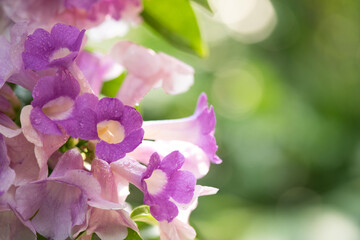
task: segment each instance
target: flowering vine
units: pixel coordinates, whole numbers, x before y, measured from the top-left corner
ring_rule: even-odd
[[[217,189],[197,185],[197,179],[204,176],[208,171],[211,163],[219,164],[222,160],[216,155],[217,147],[214,135],[216,119],[212,106],[208,107],[206,94],[201,94],[194,114],[187,118],[174,120],[144,121],[142,115],[134,108],[151,89],[160,86],[169,94],[179,94],[189,89],[194,79],[194,71],[192,67],[164,53],[158,53],[134,43],[122,41],[115,44],[110,54],[103,56],[85,51],[86,40],[85,31],[100,24],[110,17],[117,20],[122,19],[132,23],[139,23],[142,6],[140,0],[42,1],[3,0],[0,5],[10,23],[0,37],[0,239],[36,239],[38,233],[48,239],[60,240],[69,238],[90,239],[94,233],[102,239],[124,239],[132,233],[142,235],[138,225],[139,219],[126,201],[131,183],[144,193],[143,203],[150,208],[146,215],[159,229],[161,239],[192,239],[197,235],[188,222],[190,212],[197,206],[197,197],[216,193]],[[127,75],[115,98],[101,96],[100,92],[106,73],[120,63],[127,71]],[[31,92],[31,101],[20,108],[20,102],[13,90],[18,85]]]

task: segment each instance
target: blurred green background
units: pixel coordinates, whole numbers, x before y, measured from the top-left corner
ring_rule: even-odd
[[[321,1],[299,0],[226,0],[218,1],[212,0],[211,4],[214,11],[213,15],[194,5],[202,33],[209,47],[209,56],[204,59],[179,51],[147,27],[143,25],[133,29],[123,38],[132,40],[158,51],[163,51],[180,59],[194,67],[196,72],[194,85],[187,93],[176,96],[165,95],[161,90],[153,90],[143,101],[141,105],[145,120],[179,118],[191,115],[195,107],[197,98],[201,92],[206,92],[217,116],[216,138],[219,146],[218,155],[224,160],[222,165],[212,165],[209,174],[197,182],[202,185],[213,186],[221,189],[217,195],[199,198],[199,207],[191,214],[191,223],[197,230],[199,239],[222,240],[360,240],[360,23],[360,2],[352,0],[347,1],[331,0]]]

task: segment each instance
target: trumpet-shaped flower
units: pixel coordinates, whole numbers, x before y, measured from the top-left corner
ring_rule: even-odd
[[[30,117],[33,107],[30,105],[23,107],[21,112],[20,119],[22,128],[21,129],[25,138],[26,138],[28,142],[34,144],[34,151],[40,170],[39,176],[47,176],[48,169],[47,164],[48,160],[53,153],[67,141],[68,135],[64,134],[58,135],[52,135],[44,134],[39,131],[35,129],[31,122]]]
[[[10,32],[10,38],[9,40],[3,35],[0,36],[0,87],[6,82],[10,82],[18,84],[30,90],[33,88],[37,80],[36,74],[31,71],[28,71],[24,69],[22,57],[21,55],[24,50],[24,44],[26,40],[28,33],[28,28],[27,24],[23,23],[19,23],[12,26]]]
[[[33,108],[30,117],[31,122],[35,129],[44,134],[60,135],[63,133],[59,127],[60,126],[64,127],[70,135],[73,131],[73,125],[72,118],[74,114],[75,100],[80,91],[80,87],[77,81],[68,74],[60,72],[60,74],[54,77],[45,77],[40,79],[33,90],[33,99],[32,103]]]
[[[95,95],[99,96],[102,86],[103,82],[107,75],[113,68],[115,64],[111,60],[104,57],[99,54],[96,54],[85,51],[81,51],[76,59],[76,63],[86,79]]]
[[[140,21],[139,15],[142,9],[142,5],[140,0],[91,0],[87,1],[77,0],[54,0],[50,1],[46,0],[3,0],[2,3],[4,11],[9,18],[16,23],[21,22],[29,22],[30,26],[33,28],[41,26],[47,28],[58,22],[73,25],[79,28],[88,28],[96,26],[102,23],[108,17],[118,20],[121,19],[131,23],[134,22],[136,23]]]
[[[65,68],[69,66],[75,59],[80,49],[85,30],[80,31],[76,27],[59,23],[54,25],[50,32],[40,28],[35,30],[33,34],[29,35],[25,43],[25,50],[22,55],[24,63],[25,69],[31,69],[37,71],[52,67]]]
[[[186,118],[174,120],[150,121],[144,121],[143,127],[145,132],[144,139],[163,140],[169,140],[167,141],[175,140],[189,142],[201,148],[208,157],[211,162],[218,164],[222,162],[220,158],[216,154],[217,148],[216,140],[214,135],[216,120],[214,111],[212,106],[208,109],[207,97],[204,93],[200,95],[195,112],[192,116]]]
[[[117,97],[125,104],[132,106],[140,102],[141,99],[153,88],[162,87],[166,93],[173,94],[178,94],[186,91],[193,83],[193,79],[194,71],[192,67],[166,54],[162,53],[157,54],[151,50],[130,42],[123,41],[116,44],[111,51],[112,58],[128,70],[128,74],[124,81],[124,82],[118,93]]]
[[[37,232],[46,237],[56,240],[61,240],[71,236],[72,229],[76,226],[84,224],[86,216],[86,212],[89,204],[97,201],[100,197],[100,186],[94,177],[89,173],[83,170],[83,161],[80,153],[75,150],[69,150],[61,157],[50,177],[44,180],[36,181],[19,187],[16,191],[15,197],[18,211],[25,220],[32,218],[31,222]]]
[[[194,194],[196,179],[192,173],[188,171],[180,170],[180,169],[184,162],[184,156],[178,152],[174,151],[160,160],[159,154],[155,153],[150,157],[149,165],[145,167],[136,161],[129,159],[123,159],[112,163],[111,166],[114,172],[122,176],[137,187],[144,192],[144,203],[150,206],[150,213],[159,221],[166,221],[170,222],[179,214],[178,206],[182,204],[190,203]]]
[[[123,239],[127,236],[128,232],[127,228],[131,228],[138,232],[137,224],[130,218],[130,214],[125,210],[121,209],[107,209],[96,207],[91,207],[88,211],[88,222],[86,234],[90,235],[95,232],[102,240]],[[129,183],[123,180],[119,180],[112,172],[109,163],[99,159],[94,159],[91,167],[93,175],[98,181],[101,187],[101,196],[107,200],[116,203],[124,203],[125,199],[129,192],[128,187]]]
[[[182,204],[189,203],[193,197],[196,181],[196,179],[191,172],[179,170],[184,162],[184,157],[180,153],[175,151],[166,156],[162,161],[157,153],[155,153],[151,156],[149,164],[146,171],[142,174],[141,182],[144,193],[144,203],[150,206],[151,213],[157,220],[161,221],[165,220],[171,222],[178,214],[178,207],[174,202]]]
[[[185,161],[181,169],[186,170],[192,172],[197,179],[204,177],[208,173],[210,166],[210,161],[208,157],[202,149],[195,145],[191,143],[183,141],[165,141],[161,140],[151,141],[144,140],[135,150],[127,155],[128,156],[137,160],[146,165],[149,163],[150,156],[156,151],[161,157],[163,157],[176,150],[180,152],[185,157]]]
[[[35,154],[35,146],[26,139],[21,131],[12,120],[5,115],[0,113],[0,125],[1,147],[0,169],[1,186],[6,185],[7,182],[17,186],[24,184],[28,182],[44,178],[47,176],[47,165],[46,167],[46,171],[44,171],[45,165],[39,165]],[[11,172],[15,172],[15,177],[13,180],[13,176],[9,175]],[[4,189],[4,187],[0,188]]]
[[[179,215],[171,222],[163,221],[159,222],[160,236],[161,240],[181,240],[194,239],[196,235],[195,230],[190,226],[189,221],[189,217],[192,211],[197,207],[198,201],[198,197],[208,195],[216,194],[219,189],[198,185],[195,188],[194,195],[191,201],[187,204],[182,205],[179,209]]]
[[[77,126],[78,132],[77,136],[83,139],[90,140],[99,140],[96,146],[95,153],[97,157],[108,162],[112,162],[124,157],[126,153],[133,151],[141,142],[143,137],[142,118],[139,112],[134,108],[129,106],[123,105],[119,99],[105,97],[100,100],[94,95],[90,94],[82,94],[76,101],[77,109],[76,107],[78,125]]]

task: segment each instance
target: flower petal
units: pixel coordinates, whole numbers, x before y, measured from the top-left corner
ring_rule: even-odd
[[[37,130],[44,134],[57,135],[61,135],[62,133],[60,129],[57,124],[46,116],[39,107],[36,107],[32,109],[30,116],[31,123],[34,127]]]
[[[51,30],[51,36],[53,44],[56,49],[63,48],[67,48],[72,51],[79,51],[81,44],[85,31],[86,30],[79,31],[76,27],[59,23],[56,23]]]
[[[83,160],[81,155],[79,151],[75,149],[71,149],[71,150],[66,151],[61,157],[55,167],[52,173],[51,172],[51,177],[58,177],[65,176],[66,173],[71,170],[79,170],[83,169]]]
[[[173,174],[176,170],[180,169],[182,165],[183,165],[185,160],[183,155],[178,151],[174,151],[172,152],[166,156],[164,158],[161,162],[160,167],[163,171],[165,171],[168,175]]]
[[[46,68],[49,61],[48,60],[54,49],[52,39],[49,32],[48,32],[43,29],[37,29],[33,34],[28,37],[25,43],[25,51],[22,55],[23,60],[25,69],[29,68],[37,71],[42,70]]]
[[[196,183],[196,179],[192,173],[188,171],[176,171],[171,177],[169,181],[168,189],[171,191],[171,196],[176,202],[181,203],[189,203],[192,199],[194,195],[194,192]]]
[[[164,201],[160,203],[162,204],[156,205],[151,205],[150,208],[151,215],[159,221],[162,221],[167,220],[165,221],[171,222],[178,214],[178,209],[176,205],[172,202],[168,201]]]
[[[90,214],[89,227],[88,225],[87,234],[95,232],[101,239],[106,240],[110,240],[125,239],[128,233],[127,228],[131,228],[138,232],[138,228],[134,221],[131,220],[129,213],[124,210],[104,210],[100,209],[92,208]]]
[[[0,137],[0,196],[4,194],[9,188],[13,183],[15,179],[15,173],[9,166],[10,160],[8,159],[6,147],[3,136],[1,134]]]
[[[97,114],[97,118],[98,122],[100,122],[104,120],[120,120],[123,113],[123,110],[124,106],[121,101],[115,98],[113,98],[105,97],[100,100],[97,105],[96,104],[95,110]]]

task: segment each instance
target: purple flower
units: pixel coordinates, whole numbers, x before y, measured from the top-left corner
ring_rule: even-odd
[[[104,81],[109,73],[114,70],[115,63],[108,58],[97,53],[92,53],[85,51],[81,51],[75,61],[82,73],[86,79],[95,95],[99,95]],[[119,75],[121,73],[115,72]]]
[[[197,207],[198,201],[198,197],[208,195],[216,194],[219,189],[198,185],[196,185],[193,198],[190,203],[183,205],[179,210],[179,215],[174,219],[170,222],[164,221],[159,222],[160,238],[162,239],[171,240],[194,239],[196,235],[195,231],[189,224],[189,218],[192,211]]]
[[[101,239],[124,239],[128,233],[128,228],[131,228],[136,231],[139,231],[135,222],[130,218],[130,214],[124,209],[116,209],[96,207],[90,207],[88,211],[88,217],[86,233],[88,236],[95,232]],[[128,188],[129,182],[128,182],[122,178],[115,177],[111,170],[110,165],[105,161],[95,158],[92,163],[91,170],[94,176],[98,181],[101,187],[101,196],[102,198],[111,202],[123,204],[126,198],[129,193]]]
[[[24,239],[35,240],[36,238],[36,232],[29,221],[24,221],[19,215],[16,210],[11,207],[10,208],[9,210],[2,210],[0,213],[0,235],[1,239],[16,239],[14,240]]]
[[[77,55],[81,45],[85,30],[80,31],[75,27],[58,23],[52,28],[50,33],[43,29],[37,28],[33,34],[29,35],[25,43],[25,50],[22,55],[25,69],[30,69],[38,71],[51,67],[66,68],[69,64],[73,62]]]
[[[75,100],[80,91],[80,87],[77,81],[68,74],[61,72],[56,76],[52,77],[52,76],[41,78],[35,86],[32,94],[33,96],[33,100],[31,104],[33,108],[30,117],[31,122],[35,129],[45,134],[59,135],[63,134],[59,126],[59,125],[66,129],[70,135],[73,131],[74,123],[72,119],[75,105]]]
[[[112,170],[115,175],[123,177],[128,181],[144,192],[144,203],[150,206],[150,213],[159,221],[166,221],[171,222],[178,214],[180,205],[190,204],[193,200],[195,188],[196,179],[190,171],[179,170],[182,166],[184,162],[184,156],[177,151],[175,151],[164,157],[161,162],[159,155],[155,153],[151,156],[149,164],[147,167],[130,158],[125,158],[110,164]]]
[[[124,20],[133,23],[139,23],[141,19],[139,15],[142,10],[141,0],[51,0],[2,0],[1,3],[4,8],[6,14],[14,23],[24,22],[28,22],[31,28],[37,28],[40,26],[47,28],[52,25],[59,22],[75,26],[79,28],[83,28],[88,29],[96,26],[100,24],[110,17],[116,20]]]
[[[4,139],[2,134],[0,134],[0,196],[2,196],[9,188],[13,183],[15,179],[15,172],[9,167],[10,163],[10,161],[7,155],[6,145],[5,144]]]
[[[30,183],[19,187],[16,191],[15,197],[17,205],[17,209],[21,216],[26,220],[32,218],[31,222],[37,232],[44,236],[56,240],[66,239],[71,233],[73,227],[84,224],[86,216],[86,212],[89,204],[93,201],[97,201],[100,194],[100,187],[96,179],[92,177],[90,173],[84,171],[82,166],[83,162],[81,155],[75,150],[69,150],[60,159],[50,177],[44,180],[36,181]]]
[[[184,156],[177,151],[174,151],[168,155],[161,161],[159,156],[156,152],[151,156],[149,164],[141,179],[141,183],[144,193],[144,203],[150,206],[151,213],[157,220],[161,221],[166,220],[170,223],[178,214],[178,207],[174,202],[181,204],[189,203],[192,199],[194,194],[196,179],[192,173],[188,171],[179,170],[184,163]]]
[[[21,130],[24,136],[30,143],[34,144],[34,148],[33,152],[35,153],[37,162],[40,168],[39,176],[44,177],[48,176],[48,168],[47,163],[51,155],[66,142],[68,138],[68,134],[56,135],[52,135],[44,134],[35,129],[31,122],[30,117],[33,108],[30,104],[22,108],[20,117],[21,125]],[[25,146],[19,142],[20,146]],[[30,154],[27,158],[29,159]]]
[[[76,8],[83,9],[88,11],[92,8],[95,3],[99,1],[100,0],[64,0],[64,4],[66,8]]]
[[[185,156],[185,161],[181,169],[186,170],[192,172],[197,179],[204,177],[208,173],[210,166],[210,161],[208,157],[202,149],[195,145],[189,142],[181,141],[171,141],[155,140],[157,141],[144,140],[135,150],[126,156],[133,158],[146,165],[149,163],[150,156],[155,152],[156,152],[162,157],[167,155],[173,151],[178,151]]]
[[[30,90],[32,90],[35,84],[38,79],[37,74],[29,70],[25,70],[23,65],[22,54],[24,50],[24,44],[28,35],[28,27],[26,23],[17,23],[12,26],[10,30],[10,41],[3,36],[0,36],[0,87],[6,82],[11,82],[22,86]]]
[[[216,120],[214,111],[212,106],[208,107],[207,98],[206,94],[202,93],[198,100],[197,106],[193,115],[186,118],[173,120],[151,121],[145,121],[143,127],[145,132],[144,139],[163,140],[169,141],[174,140],[189,142],[201,148],[208,157],[210,161],[216,164],[220,164],[223,161],[216,155],[217,147],[216,140],[214,136]]]
[[[142,127],[142,118],[135,108],[129,106],[123,105],[119,99],[104,97],[99,102],[95,95],[89,94],[84,94],[76,99],[76,108],[78,124],[78,133],[77,137],[87,140],[101,140],[96,146],[95,153],[97,157],[110,163],[124,157],[126,153],[133,151],[141,142],[144,134]]]

